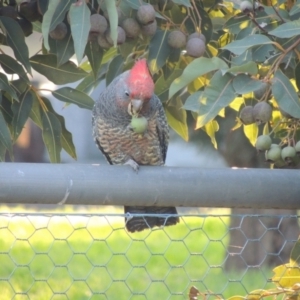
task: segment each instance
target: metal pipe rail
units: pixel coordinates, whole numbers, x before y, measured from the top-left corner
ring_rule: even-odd
[[[195,168],[142,166],[137,174],[128,166],[91,165],[85,164],[50,164],[0,163],[0,203],[15,204],[58,204],[87,205],[126,205],[196,207],[261,208],[300,209],[300,172],[296,170],[248,169],[205,169]]]

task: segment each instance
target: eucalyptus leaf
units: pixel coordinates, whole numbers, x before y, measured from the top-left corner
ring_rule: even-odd
[[[103,56],[103,49],[101,48],[100,47],[97,41],[89,41],[86,46],[85,51],[85,53],[89,61],[94,77],[95,80],[97,77],[98,72],[101,65],[101,63]]]
[[[221,110],[230,104],[234,100],[235,96],[235,92],[233,88],[232,83],[234,77],[229,74],[222,76],[221,71],[217,71],[211,79],[209,85],[205,89],[202,95],[200,102],[200,107],[198,113],[196,128],[200,128],[205,125],[217,116]]]
[[[19,101],[19,99],[15,91],[11,86],[8,81],[7,76],[2,73],[0,73],[0,90],[4,90],[5,91],[14,99],[18,101]]]
[[[123,57],[120,55],[116,55],[112,60],[109,65],[108,70],[106,74],[106,85],[108,86],[113,80],[116,77],[122,73],[124,61]]]
[[[2,113],[0,110],[0,141],[8,151],[12,154],[12,142],[9,129],[8,128]]]
[[[194,80],[199,77],[212,71],[222,69],[224,70],[228,68],[227,64],[224,61],[217,57],[209,58],[202,57],[200,58],[194,59],[191,63],[187,65],[182,74],[182,75],[173,81],[170,87],[169,94],[169,98],[170,98],[176,93],[180,90],[185,87]]]
[[[70,87],[64,87],[59,89],[52,92],[52,95],[58,99],[65,102],[75,104],[80,107],[83,108],[91,110],[92,109],[94,105],[94,101],[89,96],[82,92],[78,90],[74,89]]]
[[[29,83],[29,80],[23,68],[15,59],[8,55],[4,54],[0,54],[0,63],[4,71],[8,74],[16,74],[21,78],[28,83]]]
[[[60,161],[60,153],[62,148],[61,143],[61,133],[62,131],[60,122],[54,114],[48,111],[43,111],[42,118],[42,126],[43,124],[42,133],[42,137],[49,155],[50,162],[53,163],[59,163]]]
[[[52,19],[56,11],[57,6],[59,5],[61,1],[59,0],[50,0],[48,4],[47,10],[43,16],[42,28],[42,32],[44,44],[44,46],[48,51],[50,50],[49,41],[49,34],[52,22]]]
[[[64,150],[73,158],[74,158],[76,161],[77,157],[76,151],[71,132],[67,130],[64,117],[55,112],[50,101],[47,98],[43,97],[42,99],[47,108],[48,111],[55,115],[55,117],[59,120],[61,127],[61,145]]]
[[[234,89],[237,94],[246,94],[254,91],[258,89],[262,86],[262,82],[259,80],[254,79],[249,76],[245,74],[240,74],[234,78],[233,81],[233,87]]]
[[[291,21],[280,25],[275,29],[269,32],[269,34],[280,38],[288,38],[300,35],[300,20],[294,20],[296,21]]]
[[[182,107],[182,103],[180,98],[176,97],[175,101],[173,101],[172,105],[166,107],[165,110],[168,122],[168,123],[173,130],[186,141],[189,139],[187,121],[187,116],[186,112]]]
[[[149,54],[148,58],[149,66],[150,70],[154,73],[157,73],[159,68],[160,69],[163,65],[164,66],[167,61],[168,56],[169,56],[172,49],[169,45],[167,40],[169,32],[168,30],[157,30],[150,42],[149,49]]]
[[[36,55],[31,57],[30,61],[33,68],[38,72],[46,77],[51,81],[56,84],[60,85],[74,82],[79,80],[83,78],[89,74],[77,67],[74,63],[70,61],[58,67],[56,55],[50,54],[47,55]]]
[[[33,97],[32,94],[28,88],[24,93],[20,95],[19,100],[21,101],[17,102],[15,101],[12,105],[13,118],[12,122],[13,134],[13,140],[16,141],[20,134],[26,122],[29,117],[32,106],[33,101]]]
[[[72,36],[70,31],[69,30],[65,37],[61,40],[54,40],[50,38],[49,41],[50,49],[50,53],[55,54],[57,57],[57,65],[60,66],[68,62],[70,58],[74,55],[75,52],[74,47]]]
[[[83,57],[86,45],[88,40],[89,32],[91,27],[90,18],[91,12],[88,7],[85,1],[80,5],[73,4],[70,8],[69,13],[71,30],[74,43],[75,52],[78,63],[80,63]]]
[[[21,63],[22,63],[25,68],[30,75],[31,73],[31,67],[29,61],[29,51],[27,46],[25,42],[25,39],[24,34],[20,26],[16,21],[11,18],[3,16],[0,16],[0,22],[5,29],[6,33],[7,44],[11,47],[17,60]]]
[[[295,68],[294,75],[295,73],[295,79],[298,90],[300,90],[300,63],[299,61]]]
[[[282,110],[287,113],[296,118],[300,119],[300,103],[299,98],[295,90],[294,86],[293,86],[288,78],[281,70],[277,70],[274,75],[273,79],[272,80],[272,92],[276,101]]]
[[[267,36],[259,34],[254,34],[246,37],[240,40],[236,40],[225,46],[222,48],[228,50],[237,55],[239,55],[243,53],[250,48],[254,47],[255,46],[260,46],[264,44],[271,44],[274,42],[267,37]]]
[[[118,26],[118,14],[116,4],[116,2],[111,0],[105,0],[106,7],[109,19],[110,27],[110,35],[115,47],[117,46],[117,42],[118,32],[117,28]]]
[[[224,70],[223,74],[229,73],[230,72],[232,74],[237,74],[244,73],[252,75],[256,75],[258,71],[257,65],[256,63],[252,61],[249,61],[244,64],[236,66],[234,66],[226,70]]]

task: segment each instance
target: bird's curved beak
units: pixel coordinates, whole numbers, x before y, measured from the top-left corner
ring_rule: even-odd
[[[138,114],[142,108],[143,104],[143,101],[139,99],[132,99],[130,103],[131,109],[131,113],[134,115]]]

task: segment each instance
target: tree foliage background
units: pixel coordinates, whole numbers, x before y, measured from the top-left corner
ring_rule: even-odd
[[[138,33],[121,39],[119,26],[124,28],[124,20],[129,18],[137,20],[137,10],[147,3],[140,0],[86,0],[68,0],[64,1],[54,0],[0,0],[1,51],[0,56],[0,159],[4,161],[6,152],[13,156],[12,148],[29,117],[42,129],[42,135],[51,162],[60,162],[60,153],[63,149],[76,160],[76,153],[71,134],[65,126],[64,118],[54,110],[49,99],[41,95],[40,91],[33,83],[32,70],[36,71],[58,86],[76,82],[76,88],[65,86],[52,91],[52,95],[59,101],[75,104],[84,109],[92,109],[94,101],[88,96],[103,78],[108,85],[113,78],[131,67],[137,58],[146,57],[155,82],[155,92],[164,104],[169,124],[184,140],[189,140],[188,115],[193,116],[193,129],[206,131],[214,147],[218,147],[216,138],[220,117],[225,118],[228,111],[233,112],[236,119],[232,131],[242,127],[245,135],[254,147],[259,135],[270,136],[272,143],[278,145],[282,155],[282,148],[293,148],[294,152],[268,160],[280,167],[298,163],[296,153],[300,151],[299,136],[300,104],[299,100],[300,78],[300,1],[264,0],[257,2],[246,1],[196,0],[148,0],[155,10],[155,19],[145,23],[139,21]],[[203,54],[191,56],[185,47],[188,37],[195,32],[203,34],[205,42]],[[245,106],[253,107],[262,102],[269,104],[268,118],[251,116],[245,121],[240,113]],[[30,57],[25,38],[34,31],[41,32],[43,39],[36,42],[41,44],[40,52]],[[107,24],[105,32],[101,29],[97,31],[89,16],[99,13],[106,18]],[[175,30],[181,31],[187,40],[175,47],[169,34]],[[15,55],[10,56],[3,46],[10,47]],[[259,150],[269,150],[271,145],[259,147]],[[75,55],[77,64],[70,60]],[[62,22],[64,27],[59,30]]]

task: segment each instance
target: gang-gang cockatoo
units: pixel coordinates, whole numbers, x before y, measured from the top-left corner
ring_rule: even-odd
[[[168,146],[169,129],[163,107],[160,100],[154,93],[154,84],[145,59],[137,60],[131,70],[126,71],[114,79],[102,93],[94,105],[92,117],[93,135],[96,143],[110,164],[114,165],[129,164],[136,172],[140,165],[164,165]],[[162,226],[173,225],[179,222],[178,216],[160,217],[146,217],[134,216],[134,214],[166,214],[170,215],[177,214],[176,207],[161,207],[125,206],[125,212],[129,217],[125,219],[126,227],[129,232],[139,231],[156,226]]]

